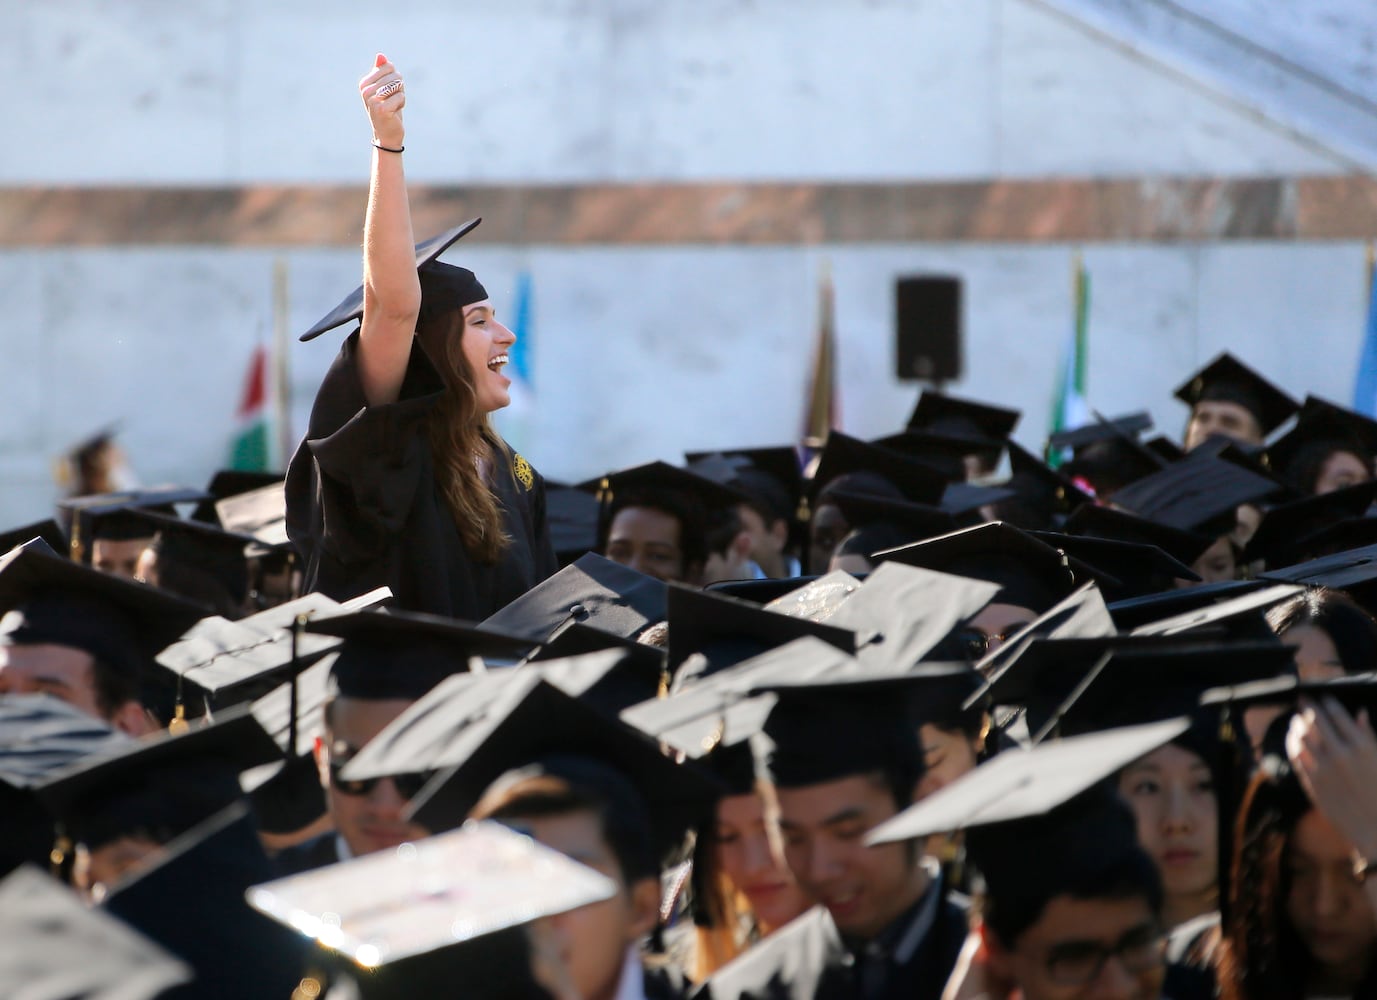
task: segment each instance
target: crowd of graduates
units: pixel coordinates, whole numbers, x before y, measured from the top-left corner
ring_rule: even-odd
[[[27,1000],[418,998],[957,1000],[980,997],[1286,1000],[1377,996],[1377,747],[1370,716],[1377,699],[1377,422],[1318,398],[1301,403],[1228,353],[1180,386],[1187,431],[1178,446],[1135,413],[1062,431],[1036,456],[1014,443],[1018,412],[925,390],[905,428],[871,441],[832,431],[803,462],[794,443],[693,453],[565,485],[549,483],[487,421],[508,399],[509,331],[474,273],[437,259],[477,221],[415,245],[403,170],[405,83],[382,54],[358,85],[373,133],[362,284],[303,338],[356,321],[321,385],[306,435],[283,476],[222,473],[205,486],[124,491],[108,435],[74,455],[78,485],[51,519],[0,536],[0,995]]]

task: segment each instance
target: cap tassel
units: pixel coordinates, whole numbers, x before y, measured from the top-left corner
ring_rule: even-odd
[[[174,711],[174,716],[167,726],[169,734],[176,736],[184,734],[189,731],[190,726],[186,718],[185,707],[179,690],[178,698]]]
[[[662,666],[660,671],[657,692],[657,700],[664,700],[669,696],[671,679],[670,671],[667,666]]]

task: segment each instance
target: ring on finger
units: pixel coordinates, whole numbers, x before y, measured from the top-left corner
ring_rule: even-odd
[[[377,89],[377,96],[384,99],[389,97],[401,90],[403,85],[401,81],[395,80]]]

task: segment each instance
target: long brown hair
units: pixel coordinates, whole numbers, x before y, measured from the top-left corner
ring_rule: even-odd
[[[461,348],[465,319],[462,309],[450,309],[438,315],[422,311],[417,330],[421,343],[445,382],[447,391],[428,415],[428,434],[436,477],[466,551],[481,563],[495,563],[511,539],[504,533],[501,506],[484,477],[483,467],[490,467],[496,475],[496,462],[510,460],[509,450],[490,425],[486,414],[478,412],[475,378]]]

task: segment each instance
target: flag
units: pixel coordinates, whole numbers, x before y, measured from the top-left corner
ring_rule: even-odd
[[[530,436],[534,417],[533,368],[533,300],[532,277],[529,269],[523,269],[518,273],[514,291],[512,320],[510,327],[516,339],[508,351],[509,362],[505,373],[511,380],[509,406],[500,411],[500,425],[504,437],[516,452],[531,448]]]
[[[1082,426],[1089,422],[1091,416],[1087,399],[1088,340],[1088,318],[1090,295],[1090,277],[1079,254],[1075,258],[1073,284],[1074,321],[1059,377],[1050,424],[1050,433]],[[1060,453],[1048,453],[1047,462],[1054,468],[1061,464],[1063,457]]]
[[[237,414],[238,429],[230,448],[228,468],[241,471],[268,471],[270,467],[270,451],[267,403],[268,351],[259,343],[251,357]]]
[[[840,417],[837,399],[834,291],[829,267],[824,264],[819,281],[818,328],[809,380],[809,386],[802,436],[805,448],[815,449],[821,448],[830,430],[839,428]]]
[[[1368,295],[1366,326],[1354,392],[1353,409],[1366,416],[1377,417],[1377,271],[1373,265],[1374,254],[1373,245],[1369,243],[1366,272]]]

